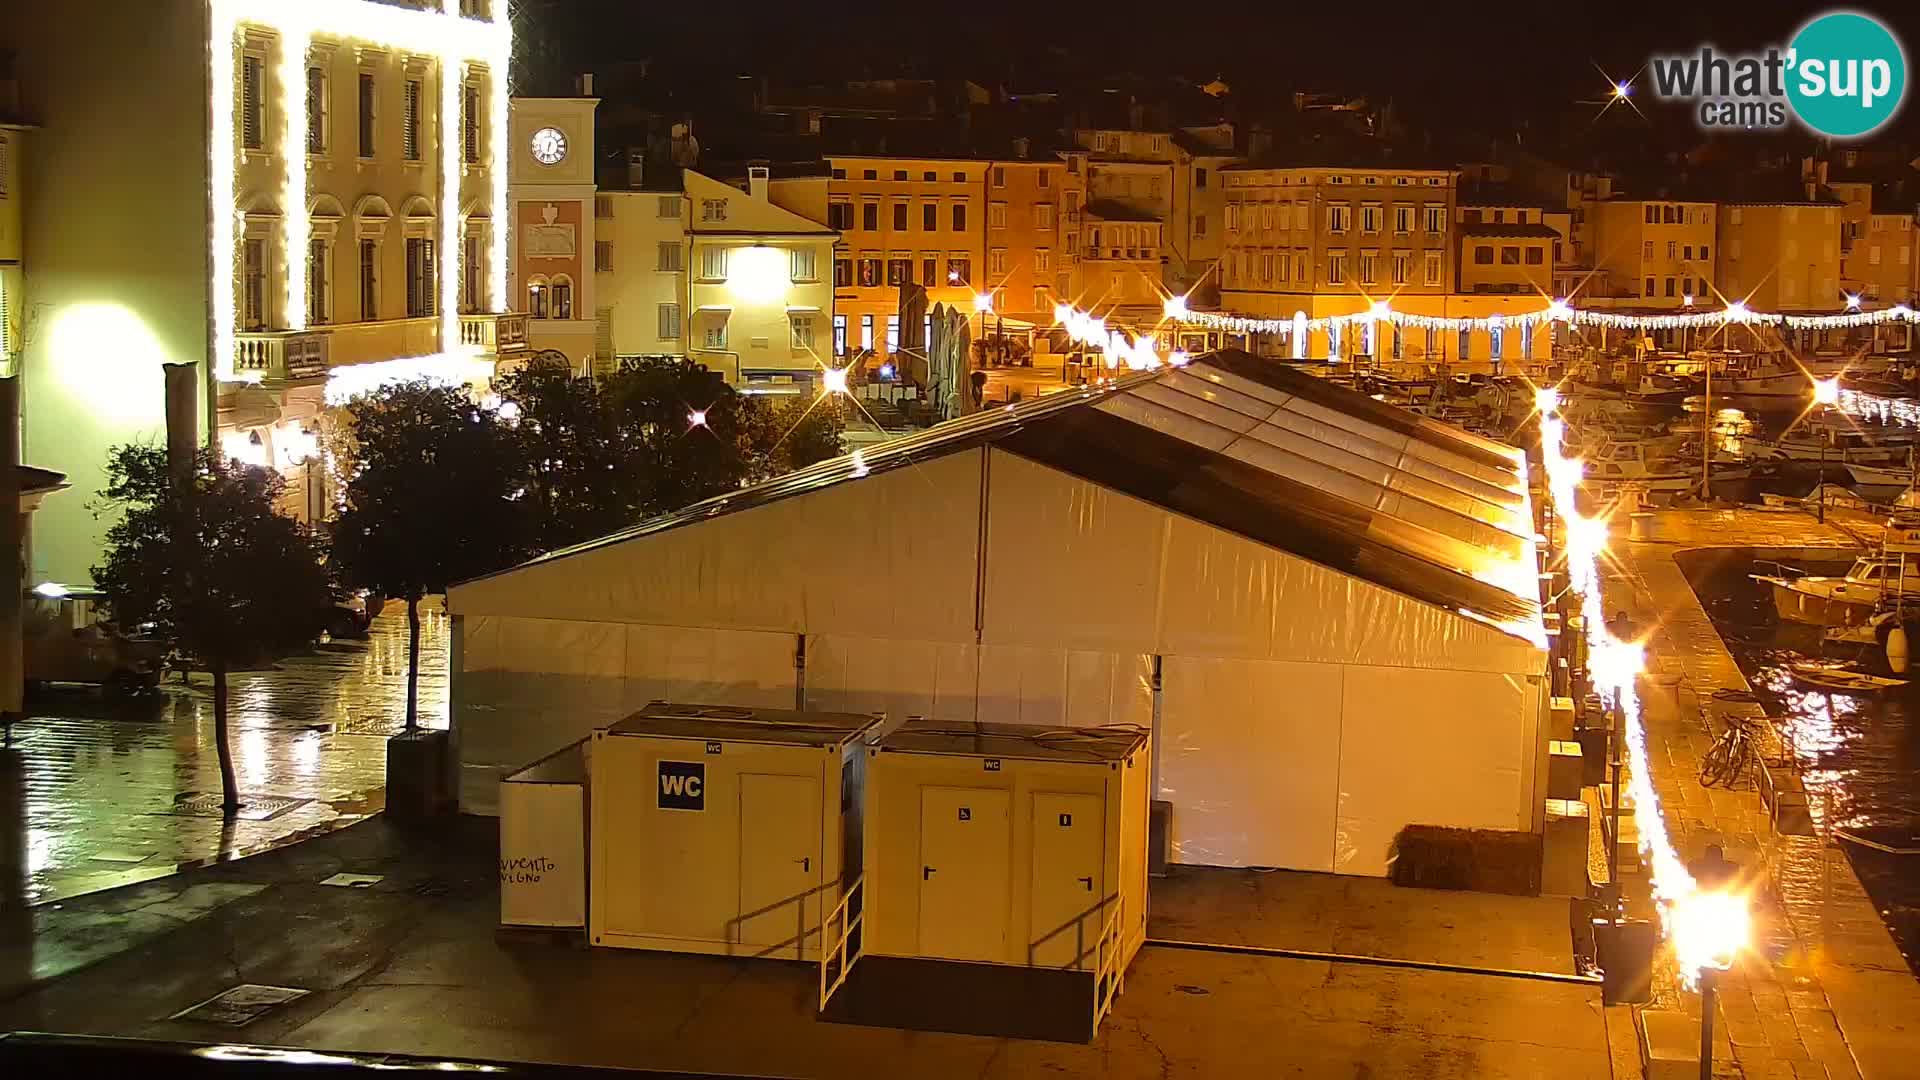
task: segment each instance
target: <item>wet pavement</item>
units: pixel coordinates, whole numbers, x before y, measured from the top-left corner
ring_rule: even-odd
[[[404,605],[388,604],[364,640],[331,641],[267,669],[229,676],[232,753],[244,806],[240,820],[223,823],[218,808],[220,785],[209,677],[197,673],[187,685],[170,673],[159,696],[119,701],[92,687],[52,687],[26,703],[26,719],[13,729],[15,756],[0,774],[0,818],[12,843],[24,843],[25,881],[8,883],[30,906],[163,876],[183,865],[239,857],[360,820],[384,806],[385,739],[403,728],[408,633]],[[422,726],[447,727],[447,620],[439,597],[423,602],[420,711]],[[212,807],[203,809],[190,798],[210,793]]]
[[[24,951],[0,949],[0,1027],[178,1040],[797,1077],[879,1076],[1160,1080],[1217,1076],[1418,1077],[1434,1080],[1613,1077],[1597,987],[1456,972],[1155,947],[1142,948],[1096,1041],[1079,1044],[907,1031],[817,1019],[819,968],[783,961],[584,947],[580,934],[498,935],[497,823],[463,816],[411,831],[382,816],[298,845],[37,911],[37,930]],[[1459,914],[1497,919],[1516,904],[1540,917],[1479,935],[1470,955],[1503,970],[1568,962],[1563,901],[1553,926],[1540,899],[1443,894],[1281,872],[1205,871],[1155,884],[1155,905],[1181,917],[1149,932],[1215,941],[1335,943],[1363,954],[1459,960]],[[179,1014],[242,982],[306,993],[231,1026]],[[1319,904],[1297,902],[1296,891],[1360,899],[1332,939]],[[379,877],[362,889],[322,884],[341,871]],[[8,991],[7,972],[35,974]],[[1386,916],[1369,928],[1366,911]]]

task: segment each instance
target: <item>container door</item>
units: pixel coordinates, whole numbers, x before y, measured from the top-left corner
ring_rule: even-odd
[[[919,905],[919,955],[927,957],[999,962],[1005,961],[1009,899],[1010,826],[1009,821],[1010,794],[1005,790],[927,786],[921,789],[921,853]]]
[[[1030,963],[1035,966],[1061,968],[1094,968],[1098,939],[1108,910],[1103,878],[1104,799],[1092,795],[1036,793],[1033,798],[1031,886],[1032,908]]]
[[[740,778],[740,872],[739,919],[734,940],[753,948],[745,950],[751,954],[801,958],[801,947],[816,948],[820,917],[821,845],[821,813],[819,781],[811,776],[742,774]]]

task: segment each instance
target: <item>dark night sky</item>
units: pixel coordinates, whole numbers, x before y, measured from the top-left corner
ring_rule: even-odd
[[[1873,13],[1892,24],[1913,53],[1920,48],[1920,4],[1883,1],[1850,5],[1743,0],[1584,0],[1575,3],[1447,2],[1404,4],[1222,0],[1154,5],[1080,0],[974,0],[934,5],[868,0],[745,0],[669,5],[652,0],[519,0],[521,7],[554,11],[551,64],[566,69],[655,56],[666,64],[802,75],[823,80],[898,73],[971,77],[1037,88],[1056,82],[1063,71],[1094,77],[1116,71],[1147,77],[1219,72],[1241,92],[1324,89],[1391,99],[1410,121],[1444,126],[1454,114],[1489,133],[1523,119],[1559,116],[1574,99],[1602,94],[1607,86],[1594,64],[1619,77],[1632,75],[1655,52],[1688,51],[1707,41],[1729,51],[1785,41],[1810,16],[1841,7]],[[1898,126],[1907,131],[1920,130],[1920,108],[1907,107]]]

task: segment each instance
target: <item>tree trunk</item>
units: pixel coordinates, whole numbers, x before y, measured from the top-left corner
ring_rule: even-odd
[[[413,595],[408,598],[409,652],[405,729],[410,732],[417,729],[417,686],[420,645],[420,625],[418,611],[419,595]]]
[[[222,806],[225,818],[234,818],[241,806],[230,747],[228,725],[228,687],[226,664],[218,661],[212,667],[215,729],[215,737],[221,774],[223,797]]]

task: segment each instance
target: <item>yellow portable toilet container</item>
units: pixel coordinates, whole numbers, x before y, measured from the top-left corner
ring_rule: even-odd
[[[821,915],[835,906],[860,866],[860,798],[864,737],[882,723],[877,715],[734,708],[657,702],[591,736],[589,934],[594,945],[793,959],[818,959]]]
[[[1147,733],[1136,728],[1054,729],[998,724],[960,725],[915,720],[885,735],[868,747],[864,859],[857,957],[847,958],[855,998],[883,1011],[896,1007],[901,993],[873,994],[872,985],[920,982],[939,994],[942,978],[970,999],[993,998],[1007,1004],[1001,1016],[969,1021],[946,1017],[875,1016],[873,1022],[1055,1038],[1090,1038],[1146,934],[1149,778]],[[1028,993],[1042,999],[1072,998],[1086,1005],[1050,1027],[1038,1018],[1047,1001],[1020,1002]],[[981,965],[1000,965],[1007,975],[990,987]],[[839,926],[829,920],[830,949]],[[911,959],[910,966],[882,958]]]

